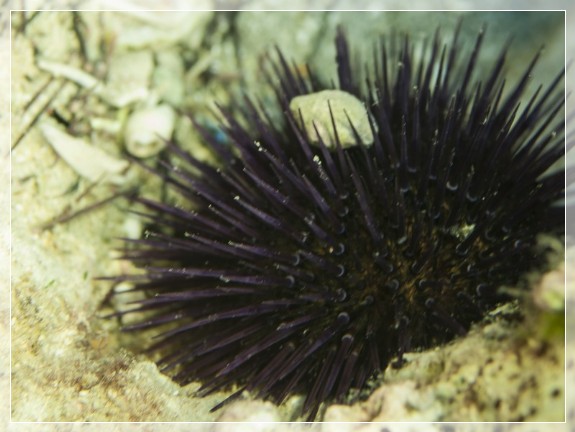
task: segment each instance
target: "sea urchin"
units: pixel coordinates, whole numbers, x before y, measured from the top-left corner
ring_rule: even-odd
[[[470,55],[461,60],[457,30],[451,45],[442,45],[438,33],[416,58],[408,37],[377,43],[372,64],[363,74],[352,62],[345,34],[339,29],[336,38],[338,86],[322,84],[308,68],[306,72],[290,67],[278,49],[267,74],[281,108],[281,119],[275,121],[274,110],[246,97],[239,120],[224,108],[222,126],[229,140],[228,146],[200,125],[196,125],[219,159],[217,167],[199,161],[172,142],[167,146],[171,162],[155,172],[182,197],[177,205],[138,197],[152,223],[144,239],[129,240],[123,255],[145,269],[144,274],[115,277],[133,282],[133,289],[147,294],[134,308],[117,314],[139,313],[145,318],[125,327],[126,331],[166,325],[153,348],[165,354],[159,363],[183,384],[200,380],[202,395],[236,383],[236,396],[244,390],[279,403],[294,392],[306,395],[302,410],[314,419],[322,401],[341,401],[351,388],[362,388],[367,379],[394,361],[401,362],[402,353],[442,343],[464,333],[489,310],[506,298],[497,288],[517,282],[522,273],[544,263],[534,250],[537,233],[563,234],[564,208],[556,204],[564,190],[564,170],[548,171],[563,155],[563,72],[519,105],[539,53],[509,90],[502,75],[507,48],[503,49],[488,75],[474,78],[483,35],[481,31]]]

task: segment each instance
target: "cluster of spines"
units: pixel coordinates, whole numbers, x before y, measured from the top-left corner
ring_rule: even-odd
[[[159,362],[182,383],[200,380],[202,395],[237,382],[235,397],[245,390],[280,402],[293,393],[306,393],[303,409],[313,419],[323,401],[342,400],[352,387],[361,388],[367,379],[407,350],[429,346],[466,332],[472,322],[503,298],[497,291],[499,284],[516,282],[521,273],[539,262],[531,252],[537,232],[562,232],[562,209],[553,205],[563,194],[563,172],[544,174],[563,153],[563,121],[557,119],[565,102],[558,89],[564,73],[559,74],[544,91],[540,87],[521,110],[519,105],[539,53],[505,97],[502,71],[508,47],[503,50],[483,84],[472,81],[484,32],[480,33],[467,63],[459,61],[458,30],[449,49],[441,46],[438,32],[420,62],[413,62],[413,48],[407,37],[396,47],[398,58],[389,58],[385,41],[374,52],[373,72],[361,82],[342,31],[336,37],[338,88],[357,97],[368,106],[374,143],[367,147],[356,134],[356,146],[343,149],[332,117],[336,145],[333,151],[322,141],[314,146],[288,107],[293,97],[326,89],[309,71],[307,76],[289,65],[279,50],[269,76],[286,119],[280,124],[274,123],[262,105],[246,99],[243,115],[249,126],[245,128],[224,108],[222,125],[232,146],[224,145],[199,123],[196,127],[218,155],[219,168],[202,163],[173,143],[167,150],[180,164],[165,163],[164,181],[181,194],[182,207],[139,198],[155,228],[145,239],[128,241],[124,257],[146,267],[146,275],[117,277],[135,282],[134,290],[149,293],[134,309],[117,313],[143,312],[149,314],[142,322],[124,327],[129,330],[168,325],[152,349],[169,353]]]

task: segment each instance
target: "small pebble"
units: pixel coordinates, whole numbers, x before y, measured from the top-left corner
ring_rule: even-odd
[[[341,90],[326,90],[293,98],[290,103],[290,110],[301,128],[305,130],[312,144],[319,144],[321,137],[326,147],[332,149],[336,148],[336,140],[330,112],[330,106],[335,123],[339,140],[344,149],[358,144],[353,130],[350,124],[350,120],[364,146],[369,146],[373,144],[374,138],[370,124],[370,116],[364,104],[354,96]]]
[[[159,153],[166,146],[166,141],[171,138],[175,123],[175,112],[169,105],[159,105],[154,107],[141,109],[132,113],[126,125],[124,136],[126,149],[130,154],[139,158],[145,158],[153,156]]]

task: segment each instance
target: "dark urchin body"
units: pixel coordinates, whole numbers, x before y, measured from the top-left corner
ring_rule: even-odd
[[[178,206],[138,198],[149,210],[155,228],[144,239],[131,242],[125,256],[146,267],[144,276],[123,276],[149,295],[133,310],[146,312],[146,318],[126,329],[169,325],[154,347],[166,353],[161,362],[181,382],[201,381],[201,395],[235,383],[239,389],[280,402],[293,393],[305,394],[304,411],[313,419],[322,401],[342,400],[351,388],[361,388],[368,378],[408,350],[432,346],[462,334],[503,298],[497,288],[517,282],[521,274],[544,260],[533,251],[537,233],[563,233],[563,207],[553,205],[563,195],[563,171],[543,175],[563,154],[561,75],[518,107],[537,56],[504,98],[502,72],[505,50],[481,82],[472,76],[483,34],[468,59],[459,60],[456,35],[451,47],[442,47],[437,34],[419,62],[413,63],[413,47],[406,38],[394,47],[382,42],[375,51],[374,69],[363,79],[351,63],[346,39],[340,31],[336,39],[339,89],[355,96],[368,107],[374,143],[343,147],[337,138],[334,148],[312,143],[288,107],[294,97],[330,88],[288,66],[280,53],[271,73],[284,118],[280,125],[246,99],[244,114],[248,127],[244,127],[224,110],[225,126],[232,148],[224,146],[199,126],[201,133],[218,154],[219,169],[200,162],[173,144],[168,148],[175,161],[162,176],[183,198]]]

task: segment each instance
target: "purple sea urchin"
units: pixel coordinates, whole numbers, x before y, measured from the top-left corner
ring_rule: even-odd
[[[456,35],[450,47],[441,46],[438,33],[417,61],[413,55],[414,48],[407,37],[395,46],[383,41],[374,51],[373,67],[362,76],[351,60],[345,35],[340,30],[336,36],[338,86],[323,85],[310,70],[304,75],[289,66],[279,50],[270,75],[283,115],[283,122],[272,122],[270,110],[246,98],[241,122],[223,108],[223,127],[232,146],[225,146],[200,125],[196,125],[218,156],[219,168],[200,162],[172,142],[167,151],[174,159],[159,176],[182,197],[179,206],[138,197],[153,225],[144,239],[129,241],[124,256],[145,268],[145,274],[122,276],[114,279],[134,281],[134,290],[145,292],[148,297],[118,314],[145,313],[143,320],[124,329],[168,326],[152,349],[166,353],[159,363],[183,384],[199,380],[202,395],[235,383],[238,395],[245,390],[278,403],[298,391],[306,396],[302,410],[314,419],[322,402],[342,400],[351,388],[362,388],[367,379],[410,350],[432,346],[460,335],[505,297],[497,288],[517,282],[523,273],[545,262],[534,250],[536,235],[543,232],[560,235],[564,232],[564,208],[556,204],[564,191],[564,170],[548,171],[564,154],[562,73],[520,105],[538,53],[514,86],[505,93],[502,71],[507,49],[503,50],[489,74],[478,81],[473,76],[483,36],[480,32],[470,57],[461,60]],[[347,122],[337,116],[334,89],[364,104],[366,112],[356,116],[344,109]],[[315,94],[328,89],[324,112],[314,114],[291,102],[299,96]]]

